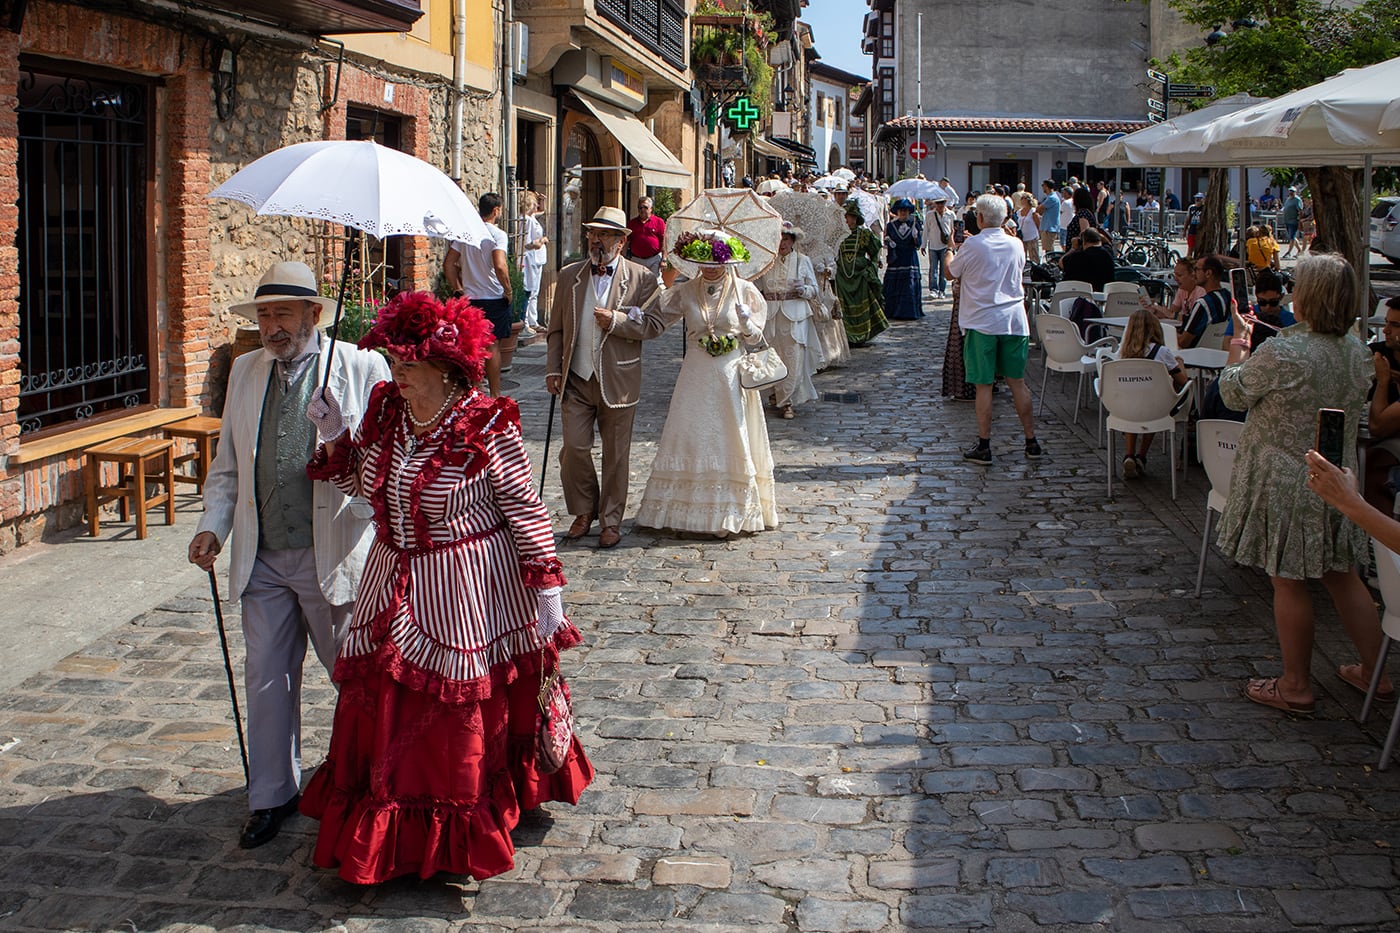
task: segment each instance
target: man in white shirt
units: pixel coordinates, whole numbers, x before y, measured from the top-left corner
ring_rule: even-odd
[[[939,186],[943,191],[947,198],[949,205],[957,205],[961,203],[957,192],[947,177],[940,178]]]
[[[497,341],[485,365],[489,394],[494,398],[500,396],[500,367],[499,342],[511,335],[513,295],[508,265],[509,236],[495,223],[501,217],[503,201],[499,194],[487,192],[479,198],[478,209],[491,236],[474,247],[455,240],[450,246],[444,264],[444,274],[450,287],[455,293],[466,297],[481,310],[491,324]]]
[[[980,465],[991,464],[990,443],[993,383],[998,376],[1005,378],[1024,431],[1026,457],[1036,459],[1044,453],[1035,435],[1031,398],[1023,380],[1028,354],[1028,329],[1022,280],[1025,266],[1025,249],[1001,227],[1006,218],[1005,198],[996,194],[985,194],[975,201],[980,232],[967,240],[949,262],[949,275],[959,281],[961,293],[959,324],[964,333],[964,363],[967,381],[977,386],[976,408],[979,436],[977,445],[963,453],[964,460]]]
[[[945,256],[953,241],[953,215],[947,210],[948,204],[945,196],[939,195],[931,200],[932,208],[926,219],[924,234],[925,249],[929,257],[929,291],[941,300],[946,297],[947,286]]]

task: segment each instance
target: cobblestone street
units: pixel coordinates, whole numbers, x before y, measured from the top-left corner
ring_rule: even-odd
[[[191,587],[0,694],[0,930],[470,930],[641,931],[1123,930],[1135,933],[1400,929],[1400,769],[1375,770],[1391,706],[1357,726],[1361,698],[1334,670],[1352,659],[1326,598],[1319,597],[1318,714],[1299,720],[1250,704],[1240,693],[1247,677],[1279,673],[1267,579],[1209,558],[1202,598],[1192,598],[1207,484],[1194,463],[1173,503],[1160,441],[1149,478],[1106,490],[1090,406],[1072,426],[1073,381],[1053,374],[1038,432],[1048,456],[1025,461],[1008,393],[997,395],[992,468],[964,464],[959,452],[975,438],[973,407],[937,396],[950,303],[938,301],[924,321],[897,324],[843,368],[817,377],[825,399],[769,422],[783,523],[779,531],[715,542],[630,530],[664,418],[683,338],[670,332],[647,348],[647,390],[634,433],[632,502],[620,547],[564,546],[566,608],[588,641],[565,658],[583,739],[599,775],[576,809],[555,804],[517,829],[516,869],[484,882],[449,877],[357,888],[309,865],[315,822],[296,817],[272,844],[247,852],[235,845],[246,805],[209,591]],[[522,348],[511,371],[536,466],[544,441],[543,344]],[[304,761],[311,767],[327,749],[334,689],[308,664]],[[545,498],[565,528],[556,464],[550,465]],[[238,607],[225,608],[239,664]],[[1041,384],[1034,349],[1030,385]]]

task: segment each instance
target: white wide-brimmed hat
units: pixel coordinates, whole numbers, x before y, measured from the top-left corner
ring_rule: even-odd
[[[230,312],[255,321],[260,305],[286,301],[301,300],[314,302],[324,309],[334,310],[337,301],[333,298],[322,296],[319,292],[314,274],[308,265],[299,261],[276,262],[261,278],[251,301],[241,303],[231,307]]]

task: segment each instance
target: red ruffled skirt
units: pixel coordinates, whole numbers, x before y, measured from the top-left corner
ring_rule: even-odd
[[[541,775],[534,765],[540,674],[537,655],[504,665],[487,698],[454,704],[404,686],[383,671],[344,680],[337,705],[328,757],[309,782],[300,805],[301,813],[322,821],[312,860],[318,867],[337,868],[340,877],[352,883],[373,884],[413,872],[426,879],[439,872],[486,878],[512,869],[514,848],[510,835],[522,812],[552,800],[574,804],[595,773],[576,737],[565,765],[552,775]]]

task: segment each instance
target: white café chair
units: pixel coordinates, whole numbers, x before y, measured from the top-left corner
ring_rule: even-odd
[[[1174,387],[1166,365],[1155,360],[1128,359],[1105,361],[1095,387],[1106,411],[1105,426],[1107,433],[1107,495],[1112,497],[1112,480],[1115,472],[1113,432],[1140,434],[1168,433],[1171,464],[1171,496],[1176,499],[1177,426],[1184,426],[1189,414],[1189,404],[1193,395],[1194,384],[1189,381],[1178,391]],[[1184,429],[1181,433],[1183,441],[1187,435]]]
[[[1095,349],[1117,343],[1114,337],[1106,337],[1085,345],[1076,324],[1065,317],[1045,314],[1036,317],[1037,336],[1044,352],[1042,385],[1037,415],[1042,412],[1049,371],[1078,374],[1076,392],[1074,422],[1077,424],[1085,374],[1095,370],[1097,364],[1092,354]]]
[[[1118,292],[1106,293],[1103,309],[1103,317],[1127,317],[1141,308],[1135,288],[1133,292]],[[1108,285],[1119,284],[1123,283],[1109,283]]]
[[[1083,281],[1066,279],[1057,283],[1052,295],[1053,301],[1060,302],[1066,298],[1083,297],[1087,300],[1093,301],[1093,289],[1090,283]]]
[[[1242,422],[1219,419],[1204,419],[1197,422],[1197,440],[1198,454],[1210,483],[1194,596],[1200,597],[1212,523],[1212,513],[1222,513],[1228,500],[1233,463],[1239,438],[1244,426]]]
[[[1373,675],[1359,718],[1363,724],[1369,716],[1384,669],[1391,642],[1400,639],[1400,557],[1376,540],[1372,539],[1377,565],[1377,570],[1384,606],[1381,623],[1383,632],[1382,644]],[[1397,703],[1382,751],[1378,769],[1383,771],[1388,768],[1400,733],[1400,703]]]
[[[1112,281],[1105,284],[1103,291],[1106,298],[1118,294],[1125,294],[1133,296],[1134,300],[1134,307],[1138,307],[1136,300],[1138,283],[1128,282]]]
[[[1175,354],[1180,349],[1179,344],[1179,332],[1176,324],[1168,321],[1159,321],[1163,332],[1163,345]]]

